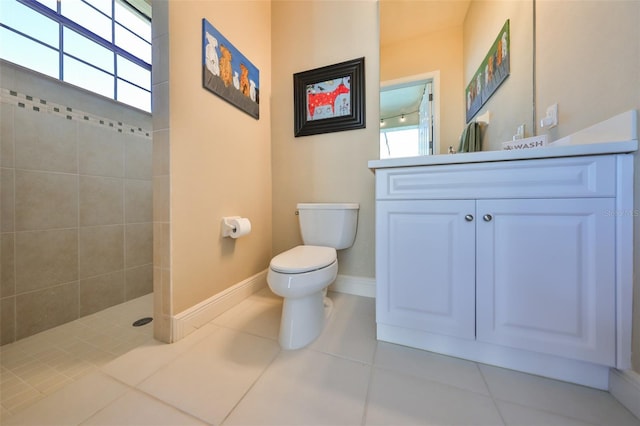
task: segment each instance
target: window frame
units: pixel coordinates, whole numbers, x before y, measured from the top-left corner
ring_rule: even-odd
[[[64,56],[71,58],[97,70],[108,74],[113,80],[113,96],[109,96],[118,102],[118,80],[122,81],[149,94],[149,113],[151,109],[151,81],[149,81],[148,88],[126,78],[121,77],[118,72],[118,60],[119,56],[133,63],[149,73],[151,79],[152,65],[134,54],[116,44],[115,33],[116,25],[129,32],[133,36],[148,44],[151,50],[151,41],[143,37],[116,20],[115,12],[117,1],[123,7],[129,8],[131,12],[136,14],[144,19],[148,19],[151,25],[151,19],[124,0],[111,0],[111,16],[109,16],[89,2],[81,0],[84,5],[90,7],[111,21],[111,41],[104,38],[65,16],[61,12],[62,8],[61,1],[56,1],[56,11],[35,0],[14,0],[17,2],[39,13],[58,24],[58,48],[52,45],[14,28],[0,21],[1,27],[29,40],[56,51],[58,55],[58,79],[64,82]],[[65,27],[106,49],[113,53],[113,65],[112,70],[107,70],[88,61],[65,51],[63,32]],[[144,109],[129,103],[124,103],[135,108]]]

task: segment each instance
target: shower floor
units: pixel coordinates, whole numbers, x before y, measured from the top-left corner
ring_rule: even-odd
[[[153,308],[153,295],[149,294],[37,334],[10,344],[0,346],[0,402],[2,413],[15,412],[34,403],[43,397],[93,371],[123,354],[135,348],[153,340],[153,322],[134,328],[131,323],[139,319],[152,316]]]

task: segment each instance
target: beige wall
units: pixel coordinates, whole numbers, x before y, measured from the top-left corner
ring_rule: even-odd
[[[464,90],[483,61],[507,19],[510,21],[510,74],[478,113],[490,112],[490,123],[485,129],[483,136],[483,150],[502,150],[501,142],[511,141],[519,125],[525,124],[525,137],[534,136],[533,114],[533,0],[476,0],[471,3],[465,19],[463,33],[464,61],[464,73],[462,90]]]
[[[261,1],[185,1],[176,2],[154,2],[154,63],[160,66],[154,73],[154,147],[158,149],[154,161],[158,210],[154,231],[160,238],[156,241],[155,286],[162,294],[156,302],[156,315],[162,309],[164,333],[156,331],[156,336],[166,341],[167,315],[174,315],[265,269],[271,258],[272,227],[271,222],[271,34],[270,3]],[[206,19],[260,70],[260,119],[256,120],[202,87],[202,17]],[[248,217],[252,223],[252,234],[236,240],[221,237],[221,217],[233,215]]]
[[[537,90],[536,95],[537,117],[544,117],[547,106],[556,102],[559,106],[559,125],[548,131],[551,140],[555,140],[621,113],[640,106],[640,2],[635,0],[623,1],[555,1],[537,1],[537,52]]]
[[[151,115],[49,77],[0,60],[0,128],[1,151],[0,206],[0,344],[9,343],[148,293],[152,291]]]
[[[440,153],[446,153],[449,146],[453,145],[457,149],[461,132],[464,125],[464,96],[461,88],[463,84],[462,39],[462,26],[431,33],[426,36],[387,45],[380,47],[380,81],[394,80],[434,71],[440,71],[440,77]]]
[[[631,109],[640,109],[640,3],[636,0],[624,1],[537,1],[537,62],[536,96],[538,117],[543,117],[547,106],[557,102],[559,110],[559,125],[549,131],[550,140],[557,139]],[[636,216],[635,229],[633,343],[632,347],[634,369],[640,373],[640,221]],[[640,208],[640,162],[636,153],[635,194],[636,209]]]
[[[359,202],[360,206],[357,236],[353,247],[339,252],[339,274],[366,277],[374,277],[374,175],[367,167],[367,161],[378,158],[379,84],[378,7],[375,1],[277,1],[272,3],[272,42],[273,84],[271,133],[272,139],[273,201],[273,253],[276,254],[301,243],[295,211],[297,202]],[[366,129],[330,133],[296,138],[293,134],[293,74],[299,72],[352,59],[365,56],[366,100]]]

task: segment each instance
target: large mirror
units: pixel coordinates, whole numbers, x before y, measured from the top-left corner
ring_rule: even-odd
[[[534,76],[534,0],[380,0],[380,74],[381,78],[380,109],[380,158],[450,153],[450,148],[457,152],[462,133],[469,124],[477,122],[480,130],[483,150],[500,150],[503,142],[511,141],[514,137],[527,137],[535,135]],[[509,75],[469,121],[466,116],[467,102],[465,90],[484,61],[507,20],[509,21]]]

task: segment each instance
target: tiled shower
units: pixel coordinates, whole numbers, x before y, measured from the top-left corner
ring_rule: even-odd
[[[152,162],[151,115],[0,61],[0,164],[1,168],[0,233],[0,344],[7,344],[45,330],[152,292],[153,286],[152,249]]]

